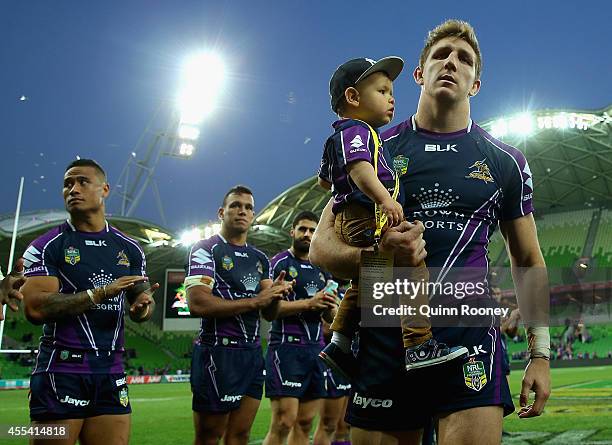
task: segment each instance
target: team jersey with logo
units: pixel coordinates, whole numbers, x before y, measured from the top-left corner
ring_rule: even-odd
[[[338,213],[346,203],[355,202],[374,210],[372,201],[359,189],[350,177],[346,169],[349,164],[358,161],[365,161],[373,165],[375,144],[369,127],[363,122],[351,119],[342,119],[331,124],[336,132],[326,140],[319,172],[319,177],[332,184],[332,194],[334,198],[333,209],[334,214]],[[379,148],[378,163],[378,178],[392,195],[395,183],[395,172],[393,164],[389,162],[389,158],[381,138],[379,137],[381,144]],[[401,191],[397,200],[401,203]]]
[[[413,117],[383,133],[385,145],[394,163],[407,163],[407,171],[401,178],[405,199],[404,212],[408,221],[421,220],[425,227],[424,237],[427,243],[427,265],[432,268],[438,268],[431,280],[442,281],[449,277],[449,272],[461,268],[478,268],[480,276],[475,278],[485,283],[488,271],[487,246],[499,222],[518,218],[533,212],[532,200],[533,186],[530,169],[524,155],[517,149],[495,139],[484,130],[471,122],[465,130],[447,134],[433,133],[417,128]]]
[[[124,275],[145,275],[146,262],[144,253],[137,242],[106,223],[105,229],[100,232],[80,232],[68,221],[35,239],[24,252],[25,277],[52,276],[59,280],[59,293],[72,294],[107,285]],[[108,298],[83,314],[44,324],[39,354],[34,372],[113,373],[123,372],[122,355],[124,348],[124,326],[125,292],[113,298]]]
[[[228,300],[236,300],[255,297],[261,290],[260,284],[262,280],[270,279],[270,264],[266,254],[247,244],[240,246],[229,243],[220,235],[215,235],[205,240],[201,240],[192,247],[189,256],[189,261],[186,277],[186,283],[199,280],[208,286],[212,286],[212,294],[217,297]],[[199,339],[201,344],[212,345],[231,345],[237,343],[260,344],[259,329],[260,322],[259,311],[255,310],[225,318],[202,317]]]
[[[327,280],[332,279],[330,275],[308,261],[304,261],[297,258],[287,249],[273,257],[271,261],[274,278],[278,277],[282,270],[286,272],[285,281],[295,280],[296,284],[293,288],[293,292],[287,296],[287,301],[295,301],[313,297],[316,293],[325,287]],[[269,344],[289,343],[302,344],[323,343],[321,316],[321,311],[308,311],[275,320],[271,323]]]

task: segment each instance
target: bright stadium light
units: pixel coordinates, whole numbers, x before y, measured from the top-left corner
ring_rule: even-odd
[[[202,233],[200,229],[196,227],[182,232],[179,238],[178,243],[185,246],[190,246],[194,244],[202,238]]]
[[[200,132],[199,128],[189,125],[181,124],[178,131],[178,135],[180,139],[196,141],[199,138]]]
[[[189,157],[193,155],[194,148],[193,144],[187,143],[182,143],[179,148],[179,154],[182,156]]]
[[[213,223],[208,225],[204,227],[204,238],[209,238],[214,235],[220,233],[221,228],[221,224],[217,223]]]
[[[514,134],[522,136],[528,136],[532,134],[533,130],[533,121],[532,116],[528,113],[523,113],[511,119],[509,123],[509,131]]]
[[[179,95],[179,107],[181,114],[181,123],[196,125],[200,124],[204,119],[215,107],[218,96],[223,86],[225,78],[225,68],[221,59],[217,54],[210,53],[199,53],[188,58],[184,64],[183,71],[181,92]]]

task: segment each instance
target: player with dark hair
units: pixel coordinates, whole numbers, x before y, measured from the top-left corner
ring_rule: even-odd
[[[260,322],[260,311],[267,318],[272,316],[276,302],[291,291],[292,282],[284,281],[284,273],[273,282],[271,278],[269,261],[264,253],[247,244],[247,233],[254,219],[254,200],[251,190],[243,186],[236,186],[227,192],[218,211],[221,227],[220,233],[193,245],[190,251],[185,282],[190,313],[202,319],[198,341],[193,350],[191,373],[192,404],[195,432],[195,444],[216,444],[223,437],[224,443],[230,445],[247,444],[250,432],[262,395],[264,375],[264,365],[259,334]]]
[[[431,277],[434,282],[450,282],[469,267],[472,271],[471,283],[487,282],[488,265],[487,246],[493,231],[499,226],[507,244],[521,313],[542,311],[549,303],[544,261],[540,250],[532,212],[533,181],[526,159],[520,151],[495,139],[470,119],[470,98],[479,92],[482,62],[479,46],[473,28],[464,21],[448,20],[429,33],[413,78],[421,89],[416,115],[383,133],[382,137],[395,165],[410,163],[406,174],[401,177],[406,193],[404,213],[409,221],[422,220],[414,223],[404,222],[386,232],[380,244],[380,252],[396,253],[403,266],[415,266],[427,256],[427,267],[440,269]],[[417,443],[423,426],[432,415],[437,423],[437,443],[501,443],[503,417],[515,410],[503,370],[500,329],[491,316],[488,324],[471,327],[433,324],[433,337],[451,347],[461,345],[468,347],[471,356],[422,371],[418,370],[407,374],[400,364],[403,353],[399,335],[400,327],[361,327],[357,369],[347,418],[352,427],[353,444],[371,444],[371,431],[389,431],[403,443]],[[547,326],[527,325],[531,359],[525,371],[520,399],[520,418],[540,416],[550,393],[550,339]],[[354,276],[359,267],[362,249],[345,244],[336,236],[330,202],[323,212],[311,249],[311,261],[342,277]],[[430,296],[430,307],[449,301],[435,294]],[[535,403],[527,405],[530,389],[536,392]],[[480,301],[491,300],[488,288]],[[525,274],[536,276],[536,280],[525,281]]]
[[[68,427],[69,437],[60,443],[73,444],[78,440],[83,444],[128,444],[131,412],[123,364],[125,296],[130,318],[138,323],[148,320],[154,311],[153,293],[159,284],[148,285],[145,256],[138,243],[108,224],[105,218],[105,200],[109,193],[109,186],[103,169],[94,160],[80,159],[69,164],[64,174],[63,197],[70,219],[32,242],[24,253],[26,283],[22,288],[26,317],[35,324],[43,324],[43,333],[30,385],[30,416],[34,424],[62,424]]]
[[[325,366],[316,358],[324,345],[322,325],[322,320],[332,321],[337,306],[336,299],[336,291],[326,288],[331,276],[309,262],[308,255],[311,239],[319,219],[313,212],[303,211],[295,215],[290,233],[292,240],[291,247],[273,257],[271,261],[274,277],[284,276],[286,280],[294,281],[293,292],[277,303],[270,331],[269,345],[266,356],[266,397],[270,398],[272,413],[270,427],[263,443],[267,445],[281,445],[288,438],[288,444],[308,444],[312,422],[319,408],[321,398],[325,396]]]

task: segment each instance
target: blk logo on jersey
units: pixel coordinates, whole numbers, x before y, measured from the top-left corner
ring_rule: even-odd
[[[71,265],[76,265],[80,260],[81,259],[79,249],[73,248],[75,247],[70,246],[70,247],[64,250],[65,256],[64,255],[65,262]]]
[[[85,244],[86,246],[103,247],[107,247],[106,241],[104,240],[85,240]]]
[[[443,146],[439,144],[425,144],[425,152],[447,152],[451,151],[457,153],[458,151],[456,148],[457,144],[447,144]]]
[[[493,178],[491,174],[488,166],[485,162],[486,158],[481,161],[477,161],[467,168],[476,169],[469,173],[466,177],[467,178],[477,179],[482,180],[487,183],[491,183],[494,182]]]

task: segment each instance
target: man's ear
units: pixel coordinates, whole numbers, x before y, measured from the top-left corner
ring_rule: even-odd
[[[420,66],[417,66],[414,71],[413,74],[414,79],[417,84],[421,86],[423,86],[424,82],[423,76],[423,72]]]
[[[351,106],[358,107],[359,105],[359,91],[354,87],[350,87],[345,90],[345,99],[347,104]]]
[[[224,213],[224,208],[222,207],[221,206],[218,210],[218,217],[221,221],[223,219]]]
[[[479,79],[475,80],[471,88],[468,93],[468,96],[471,97],[477,95],[481,87],[481,81],[482,80]]]

